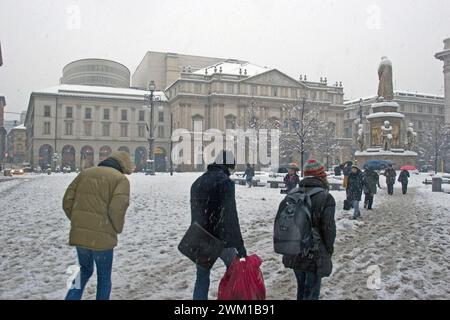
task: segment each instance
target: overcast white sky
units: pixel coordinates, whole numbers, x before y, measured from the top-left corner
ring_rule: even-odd
[[[148,50],[248,60],[259,65],[276,68],[296,78],[301,74],[308,74],[308,80],[317,80],[322,76],[327,76],[330,84],[342,80],[347,100],[375,94],[377,89],[377,69],[381,56],[386,55],[394,62],[395,89],[444,95],[442,63],[434,58],[435,53],[442,50],[444,38],[450,37],[450,5],[448,0],[278,0],[108,0],[0,0],[0,38],[3,54],[4,66],[0,68],[0,92],[6,96],[7,111],[15,113],[27,109],[30,91],[57,85],[64,65],[73,60],[91,57],[111,59],[126,64],[132,73]],[[12,114],[5,114],[6,119],[17,118]]]

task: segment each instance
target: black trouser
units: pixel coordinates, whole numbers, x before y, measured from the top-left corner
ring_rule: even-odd
[[[407,194],[408,182],[402,182],[402,191],[405,196],[406,192]]]
[[[367,207],[368,209],[372,209],[373,202],[374,198],[374,194],[370,193],[365,193],[364,207],[366,208]]]
[[[388,189],[388,193],[389,195],[393,195],[394,191],[394,184],[388,183],[387,185]]]

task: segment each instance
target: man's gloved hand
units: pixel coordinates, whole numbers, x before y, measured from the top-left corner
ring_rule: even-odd
[[[238,249],[238,256],[240,259],[245,258],[247,257],[247,253],[245,247],[241,247],[243,248]]]

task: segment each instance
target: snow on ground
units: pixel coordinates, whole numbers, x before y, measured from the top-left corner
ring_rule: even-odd
[[[331,277],[323,280],[322,299],[450,299],[450,210],[448,206],[450,195],[443,193],[431,193],[431,186],[422,185],[425,175],[413,175],[408,195],[402,196],[397,183],[394,197],[387,196],[385,184],[376,197],[373,212],[363,211],[362,221],[350,221],[351,212],[341,211],[345,192],[332,191],[337,201],[336,220],[338,232],[334,258],[335,269]],[[112,299],[191,299],[196,267],[177,251],[177,246],[190,222],[189,191],[191,184],[200,174],[184,173],[173,176],[161,175],[153,177],[138,174],[131,176],[131,204],[127,214],[125,227],[114,252]],[[24,176],[13,180],[0,182],[0,243],[0,299],[63,299],[66,293],[67,267],[76,264],[75,250],[67,245],[69,224],[60,206],[65,189],[76,175],[54,175]],[[280,201],[284,198],[277,189],[236,187],[237,203],[244,238],[248,253],[257,253],[264,261],[262,266],[269,299],[295,299],[296,285],[293,272],[283,267],[280,256],[273,253],[272,238],[273,220]],[[218,283],[225,270],[220,260],[212,270],[210,298],[216,298]],[[367,270],[371,265],[380,267],[380,290],[367,289],[367,282],[370,275]],[[95,275],[86,288],[84,299],[95,299]]]

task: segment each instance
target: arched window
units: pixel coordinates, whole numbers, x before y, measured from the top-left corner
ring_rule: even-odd
[[[39,150],[39,165],[41,168],[42,169],[46,169],[51,167],[51,164],[53,152],[53,147],[47,144],[43,145],[42,145]]]
[[[100,148],[99,153],[99,161],[102,161],[108,158],[111,154],[112,153],[112,149],[108,146],[104,146]]]
[[[118,151],[122,151],[127,153],[130,154],[130,150],[129,148],[125,146],[121,146],[118,150]]]
[[[94,166],[94,149],[90,146],[84,146],[81,150],[81,169],[86,169],[90,168]]]
[[[69,167],[72,169],[70,170],[75,170],[76,165],[75,160],[75,149],[74,147],[70,145],[67,145],[63,147],[62,152],[62,167]]]

